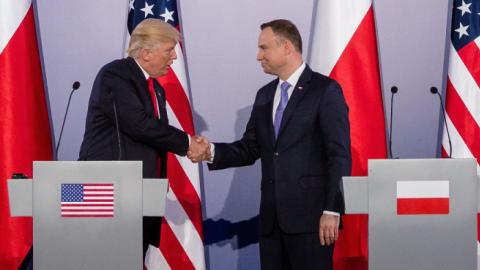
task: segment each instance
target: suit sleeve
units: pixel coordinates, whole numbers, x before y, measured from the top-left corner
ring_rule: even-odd
[[[348,114],[348,109],[341,88],[336,82],[331,82],[324,93],[320,109],[319,118],[319,124],[321,128],[323,141],[327,154],[327,185],[325,206],[325,210],[344,213],[344,206],[342,182],[342,177],[350,175],[351,171],[350,133]]]
[[[102,104],[101,108],[110,119],[114,122],[113,103],[113,99],[116,104],[119,126],[121,131],[133,139],[143,143],[159,150],[168,151],[182,156],[186,155],[189,146],[187,134],[180,130],[167,124],[163,123],[154,117],[146,113],[144,106],[137,93],[133,82],[113,72],[106,71],[102,76],[101,81]]]
[[[255,123],[255,105],[254,105],[243,136],[240,140],[230,143],[215,143],[215,153],[213,162],[207,165],[210,170],[217,170],[232,167],[248,166],[254,164],[260,155],[259,147],[257,141]]]

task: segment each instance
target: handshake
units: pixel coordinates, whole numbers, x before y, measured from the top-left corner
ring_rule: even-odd
[[[212,155],[211,148],[209,141],[204,137],[195,135],[191,137],[191,140],[189,148],[187,153],[187,157],[194,163],[197,163],[203,161],[209,161],[212,159]]]

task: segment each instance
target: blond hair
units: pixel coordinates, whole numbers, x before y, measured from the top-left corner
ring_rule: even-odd
[[[132,32],[131,37],[127,51],[129,57],[137,58],[140,50],[144,48],[151,49],[163,42],[170,42],[168,41],[181,42],[181,35],[173,26],[158,19],[149,18],[144,20],[138,24]]]

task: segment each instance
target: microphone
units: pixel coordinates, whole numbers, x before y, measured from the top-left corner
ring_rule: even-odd
[[[57,161],[58,159],[58,152],[62,137],[65,123],[69,108],[72,96],[75,90],[76,91],[80,86],[80,82],[76,81],[75,81],[72,86],[72,89],[70,93],[63,121],[59,137],[56,148],[55,157]]]
[[[109,91],[109,93],[112,99],[113,108],[114,114],[115,126],[117,138],[118,154],[118,160],[122,160],[123,158],[123,154],[121,145],[121,140],[120,129],[119,124],[117,111],[116,104],[115,96],[114,96],[112,91]]]
[[[448,125],[447,125],[445,109],[443,105],[443,99],[441,95],[436,87],[431,87],[430,90],[431,93],[438,96],[440,101],[441,111],[443,116],[445,128],[446,128],[447,135],[449,146],[449,151],[448,158],[451,158],[452,156],[452,147],[451,138],[449,132]]]
[[[392,137],[393,119],[393,106],[394,96],[398,91],[398,87],[396,86],[392,86],[391,89],[391,99],[390,118],[390,122],[389,141],[389,152],[390,158],[393,158],[392,149]]]

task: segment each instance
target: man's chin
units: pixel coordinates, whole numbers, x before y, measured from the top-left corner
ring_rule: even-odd
[[[167,74],[169,70],[170,69],[165,69],[167,70],[163,70],[158,73],[156,77],[161,77],[167,75]]]
[[[267,68],[263,68],[264,73],[271,75],[275,75],[271,70]]]

